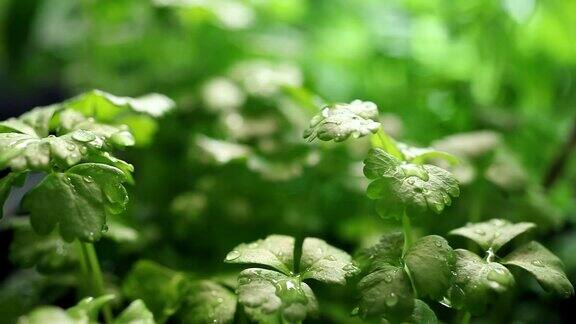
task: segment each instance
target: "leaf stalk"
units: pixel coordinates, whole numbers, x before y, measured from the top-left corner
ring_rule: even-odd
[[[87,273],[91,276],[91,293],[94,297],[98,297],[106,294],[105,286],[103,277],[99,261],[93,244],[89,243],[80,242],[82,254],[84,261],[81,261],[81,264],[85,262],[85,265],[87,269]],[[113,320],[113,317],[110,305],[107,304],[103,306],[102,310],[105,322],[110,324]]]

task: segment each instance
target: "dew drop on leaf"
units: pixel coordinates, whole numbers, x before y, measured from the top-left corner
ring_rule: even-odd
[[[78,130],[72,134],[72,138],[80,142],[89,142],[95,139],[97,137],[91,132],[90,132],[83,130]]]
[[[388,307],[392,307],[396,305],[398,301],[398,298],[395,293],[392,292],[384,298],[385,302]]]
[[[479,235],[485,235],[485,231],[481,229],[477,229],[473,231],[475,232],[475,233]]]

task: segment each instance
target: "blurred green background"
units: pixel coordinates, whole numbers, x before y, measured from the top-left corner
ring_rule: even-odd
[[[301,134],[323,103],[346,102],[359,98],[377,103],[387,132],[408,143],[441,148],[460,156],[463,161],[455,171],[462,184],[462,197],[442,215],[429,215],[415,222],[420,234],[441,234],[469,222],[497,217],[518,221],[530,221],[539,225],[536,237],[564,260],[571,282],[576,281],[576,95],[576,2],[564,0],[389,0],[251,0],[0,0],[0,114],[3,120],[39,105],[47,105],[94,88],[124,96],[137,96],[156,91],[175,99],[178,108],[155,125],[139,125],[155,133],[155,139],[125,153],[125,158],[136,166],[136,185],[132,187],[130,212],[116,223],[131,234],[119,240],[107,239],[98,245],[104,268],[118,284],[137,259],[150,259],[177,270],[203,276],[234,274],[235,269],[220,262],[233,246],[275,233],[318,237],[353,254],[396,226],[379,219],[364,192],[366,182],[360,170],[370,142],[366,139],[350,140],[344,144],[306,143]],[[0,239],[3,253],[0,310],[7,322],[41,303],[71,304],[70,283],[48,281],[34,270],[18,271],[8,253],[14,233],[4,230]],[[497,303],[485,316],[472,320],[479,323],[567,323],[575,299],[561,301],[547,297],[532,280],[520,281],[517,293]],[[318,322],[353,323],[348,315],[354,304],[353,289],[314,287],[322,306]],[[439,305],[434,309],[442,320],[450,323],[454,312]],[[452,239],[454,248],[464,243]]]

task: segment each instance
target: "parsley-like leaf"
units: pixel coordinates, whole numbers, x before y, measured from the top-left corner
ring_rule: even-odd
[[[422,237],[414,243],[403,257],[402,252],[404,239],[401,233],[393,233],[382,237],[376,245],[364,251],[362,255],[369,259],[365,265],[368,274],[357,284],[361,294],[358,311],[361,317],[365,318],[380,317],[399,322],[410,320],[410,316],[419,313],[423,309],[415,309],[419,302],[415,297],[412,282],[419,293],[439,300],[451,286],[453,279],[452,271],[455,261],[454,252],[444,238],[435,235]]]
[[[48,135],[44,137],[40,135],[49,130],[50,120],[41,119],[46,125],[35,125],[42,130],[37,132],[33,128],[26,129],[22,127],[13,127],[10,132],[0,132],[0,168],[10,167],[14,171],[31,170],[47,170],[54,165],[61,166],[67,168],[88,159],[88,154],[101,154],[101,152],[108,151],[115,147],[121,147],[134,145],[134,139],[125,127],[118,127],[96,123],[94,120],[74,111],[64,110],[58,116],[58,126],[53,129],[58,135]],[[38,108],[35,112],[43,111]]]
[[[359,282],[358,287],[361,296],[358,304],[360,316],[365,319],[379,317],[384,317],[387,319],[400,321],[408,316],[413,312],[414,306],[414,296],[409,277],[402,267],[395,266],[387,264],[377,266],[378,267],[367,275]]]
[[[274,314],[280,312],[285,320],[291,323],[301,322],[306,318],[308,314],[313,315],[318,312],[318,305],[315,297],[309,286],[297,277],[291,277],[275,271],[263,269],[251,268],[241,272],[238,279],[238,299],[241,304],[245,306],[246,313],[255,321],[262,321]]]
[[[293,262],[294,238],[289,236],[281,235],[270,235],[265,239],[246,244],[246,243],[241,244],[228,253],[224,262],[231,263],[256,264],[269,266],[285,274],[290,274],[293,270]]]
[[[430,297],[434,299],[441,299],[452,283],[453,277],[452,271],[455,263],[455,256],[454,252],[445,239],[436,235],[430,235],[418,239],[410,248],[406,253],[405,260],[407,266],[412,275],[416,287],[419,294]]]
[[[35,188],[24,197],[23,207],[30,212],[30,218],[32,226],[39,235],[48,235],[58,224],[60,233],[64,240],[70,242],[77,238],[86,242],[92,242],[100,238],[106,222],[106,214],[111,213],[115,214],[123,211],[128,199],[126,190],[122,184],[127,179],[122,171],[114,167],[103,164],[85,163],[73,167],[62,173],[51,173]]]
[[[538,242],[532,241],[518,248],[505,257],[502,261],[503,264],[517,266],[529,272],[534,275],[540,284],[545,290],[550,291],[556,294],[564,297],[568,297],[574,294],[574,288],[564,272],[564,267],[561,260]]]
[[[344,285],[347,277],[354,275],[358,270],[353,264],[349,254],[328,244],[323,240],[315,238],[306,238],[303,243],[302,254],[300,266],[301,272],[301,276],[303,280],[310,278],[318,280],[327,283],[332,283]]]
[[[276,270],[253,268],[242,271],[238,279],[238,291],[239,301],[253,320],[258,321],[268,321],[273,314],[279,312],[286,321],[297,322],[303,320],[307,315],[317,313],[317,302],[311,289],[302,281],[309,278],[329,283],[345,284],[345,278],[354,275],[358,270],[353,264],[350,256],[343,251],[329,245],[322,240],[314,238],[307,238],[303,241],[300,265],[301,273],[295,273],[294,257],[295,241],[292,237],[281,235],[271,235],[265,239],[246,244],[239,245],[226,256],[225,262],[232,263],[258,264],[271,267]]]
[[[373,180],[368,187],[367,194],[369,198],[378,200],[377,206],[379,214],[384,217],[399,216],[405,211],[411,214],[417,214],[429,209],[441,214],[445,207],[451,205],[452,197],[459,197],[459,189],[457,180],[447,170],[431,165],[420,165],[404,162],[381,149],[377,148],[370,151],[365,161],[364,172],[367,178]]]
[[[100,122],[115,124],[125,124],[129,126],[131,131],[134,135],[138,146],[146,145],[150,143],[158,127],[155,120],[175,108],[175,104],[173,100],[163,95],[154,93],[135,98],[127,97],[121,97],[110,94],[100,90],[93,90],[77,96],[62,103],[62,107],[76,110],[88,116],[92,116]]]
[[[456,265],[455,269],[456,275],[454,286],[450,289],[449,296],[451,305],[456,308],[464,308],[474,314],[481,314],[485,309],[487,304],[492,296],[497,293],[501,293],[505,292],[513,286],[515,282],[514,277],[506,267],[496,262],[490,262],[482,259],[475,254],[469,251],[461,249],[455,250],[456,256]]]
[[[517,236],[535,228],[535,224],[526,222],[516,223],[514,224],[502,219],[493,219],[485,222],[472,224],[451,231],[450,234],[455,235],[462,236],[472,240],[481,246],[480,247],[486,251],[490,249],[495,253],[503,246],[509,242]]]
[[[355,100],[348,104],[337,104],[331,107],[327,107],[322,110],[321,114],[314,116],[311,120],[309,128],[304,133],[304,137],[311,141],[317,138],[324,141],[334,140],[336,142],[340,142],[345,140],[351,136],[356,138],[378,132],[381,123],[375,121],[378,116],[378,111],[377,107],[374,103],[367,101]]]
[[[194,281],[188,284],[184,293],[185,299],[183,303],[183,311],[182,320],[186,323],[218,323],[216,324],[232,323],[235,315],[237,302],[235,294],[219,284],[209,280],[201,280],[199,281]]]

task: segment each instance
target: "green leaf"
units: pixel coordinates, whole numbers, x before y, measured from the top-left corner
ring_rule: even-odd
[[[70,324],[81,324],[98,323],[98,314],[101,308],[115,298],[113,295],[105,295],[97,298],[88,297],[82,300],[75,306],[66,310],[66,311],[58,307],[50,306],[45,306],[37,308],[25,316],[20,317],[18,321],[19,324],[43,324],[47,323]]]
[[[114,167],[102,164],[86,163],[72,167],[64,173],[52,173],[46,176],[42,182],[25,196],[23,204],[24,208],[30,212],[30,218],[32,226],[39,235],[46,235],[53,231],[58,224],[62,239],[68,242],[78,239],[87,242],[92,242],[99,239],[106,224],[106,215],[119,213],[124,211],[128,198],[126,191],[122,184],[126,179],[122,171]]]
[[[405,161],[416,164],[420,165],[430,161],[437,160],[443,160],[447,162],[452,165],[458,164],[458,159],[454,156],[448,153],[431,148],[423,148],[411,146],[404,143],[397,143],[397,146],[401,152],[403,156]]]
[[[10,260],[20,267],[25,268],[36,266],[38,271],[44,273],[52,273],[74,268],[77,264],[78,257],[77,250],[74,245],[64,242],[57,233],[51,233],[46,236],[40,236],[35,233],[30,226],[29,222],[26,218],[25,222],[13,223],[14,230],[14,238],[10,246]]]
[[[402,267],[390,265],[382,264],[372,271],[361,280],[358,285],[360,293],[360,298],[358,306],[360,316],[365,319],[384,317],[389,320],[398,321],[412,314],[414,307],[414,296],[409,277]]]
[[[564,267],[561,260],[538,242],[532,241],[518,248],[505,257],[502,261],[503,264],[517,266],[529,272],[534,275],[542,287],[546,290],[564,297],[568,297],[574,294],[574,288],[564,272]]]
[[[391,234],[383,235],[380,239],[378,243],[362,252],[362,256],[368,259],[368,271],[383,264],[393,265],[398,267],[402,265],[402,252],[404,241],[403,233],[393,233]]]
[[[458,183],[451,173],[441,168],[431,165],[419,165],[403,162],[381,149],[377,148],[370,151],[365,161],[364,172],[367,178],[372,180],[367,189],[367,194],[370,199],[378,200],[377,207],[382,217],[399,216],[405,211],[410,215],[420,213],[429,209],[437,213],[441,213],[445,207],[451,205],[451,197],[459,197],[459,190]]]
[[[158,321],[162,322],[176,312],[180,306],[183,287],[186,278],[183,274],[173,271],[152,261],[142,260],[136,263],[125,279],[122,286],[122,290],[127,297],[131,299],[142,299]]]
[[[275,270],[253,268],[242,271],[238,279],[238,291],[239,301],[245,308],[246,312],[254,321],[270,323],[277,323],[273,315],[279,312],[286,321],[293,322],[300,322],[309,314],[317,313],[317,303],[313,293],[303,280],[310,278],[329,283],[345,284],[345,278],[354,274],[358,271],[350,256],[343,251],[329,245],[322,240],[314,238],[306,238],[302,244],[302,254],[300,262],[300,273],[295,273],[294,259],[295,241],[292,237],[280,235],[272,235],[252,243],[239,245],[226,256],[225,262],[232,263],[239,263],[258,264],[271,267]]]
[[[418,299],[415,300],[414,309],[412,315],[408,319],[407,323],[424,324],[435,324],[439,323],[439,322],[433,310],[424,302]]]
[[[84,161],[89,160],[88,155],[108,151],[115,147],[123,148],[134,144],[134,139],[126,127],[118,127],[96,123],[93,119],[87,118],[77,112],[65,110],[58,115],[57,136],[53,135],[42,136],[21,127],[14,130],[19,132],[6,132],[0,133],[0,168],[9,167],[13,170],[49,170],[54,164],[66,168]]]
[[[118,115],[127,112],[119,108],[127,108],[133,111],[150,115],[156,117],[160,117],[173,109],[176,106],[173,100],[163,95],[155,93],[148,94],[137,98],[116,96],[100,90],[93,90],[77,96],[64,102],[63,107],[72,108],[83,113],[84,115],[93,116],[99,120],[108,121],[113,121]]]
[[[240,274],[238,280],[239,285],[237,291],[239,301],[245,308],[247,314],[255,321],[260,321],[268,319],[271,314],[279,313],[287,321],[291,323],[297,323],[302,321],[309,315],[315,315],[318,310],[318,305],[315,297],[310,287],[296,276],[289,276],[275,271],[263,269],[252,268],[244,270]]]
[[[487,304],[495,293],[502,293],[508,290],[514,285],[515,281],[513,276],[507,268],[498,263],[485,261],[475,254],[469,251],[461,249],[455,250],[456,256],[456,264],[455,268],[456,276],[454,285],[450,290],[449,294],[450,302],[455,308],[464,308],[476,315],[482,313],[485,309]]]
[[[114,295],[104,295],[96,298],[88,297],[82,300],[76,305],[73,307],[68,309],[67,313],[75,319],[93,323],[98,321],[98,315],[103,306],[107,304],[115,298]]]
[[[269,235],[266,239],[253,242],[248,244],[244,243],[239,245],[226,255],[225,262],[230,263],[241,263],[266,265],[278,270],[287,275],[293,271],[293,261],[294,239],[293,237],[281,235]]]
[[[216,323],[221,324],[233,322],[236,311],[236,306],[237,302],[236,295],[232,292],[219,284],[208,280],[201,280],[192,282],[186,286],[184,294],[185,298],[182,309],[183,310],[182,321],[185,323]]]
[[[454,252],[445,239],[436,235],[432,235],[423,237],[416,241],[407,252],[405,257],[405,261],[412,276],[413,280],[419,294],[438,300],[442,298],[450,287],[453,280],[453,276],[452,272],[456,260]]]
[[[303,243],[302,254],[300,264],[300,268],[302,280],[310,278],[318,280],[327,283],[346,284],[346,278],[354,275],[360,270],[353,264],[349,254],[337,248],[331,246],[323,240],[315,238],[306,238]]]
[[[45,306],[43,307],[37,308],[28,314],[19,318],[18,320],[18,324],[44,324],[48,323],[69,324],[88,324],[88,319],[77,319],[70,315],[64,310],[58,307],[52,306]]]
[[[37,137],[44,137],[48,136],[50,129],[50,123],[54,115],[58,109],[59,109],[56,105],[35,108],[25,113],[18,118],[12,118],[2,122],[0,122],[0,133],[11,132],[21,133]]]
[[[73,109],[104,123],[119,123],[128,125],[135,138],[138,145],[146,145],[150,143],[157,129],[157,127],[155,119],[164,115],[175,108],[175,104],[173,100],[163,95],[154,93],[135,98],[127,97],[120,97],[98,90],[93,90],[80,95],[62,103],[62,107]]]
[[[113,322],[113,324],[153,324],[155,323],[153,314],[148,310],[145,304],[142,300],[134,300]]]
[[[14,185],[22,185],[26,177],[26,173],[11,172],[7,175],[4,178],[0,179],[0,220],[3,216],[3,207],[6,201],[10,194],[11,190]]]
[[[491,249],[495,253],[503,246],[519,235],[535,228],[535,224],[526,222],[516,223],[514,224],[502,219],[493,219],[485,222],[472,224],[451,231],[450,234],[462,236],[470,239],[479,244],[482,249],[487,250]]]
[[[380,127],[380,123],[375,121],[378,116],[378,110],[374,102],[355,100],[348,104],[337,104],[331,107],[324,108],[320,114],[313,117],[308,128],[304,133],[304,137],[311,141],[317,138],[324,141],[334,140],[336,142],[340,142],[345,140],[351,136],[355,138],[368,135],[377,132]]]

